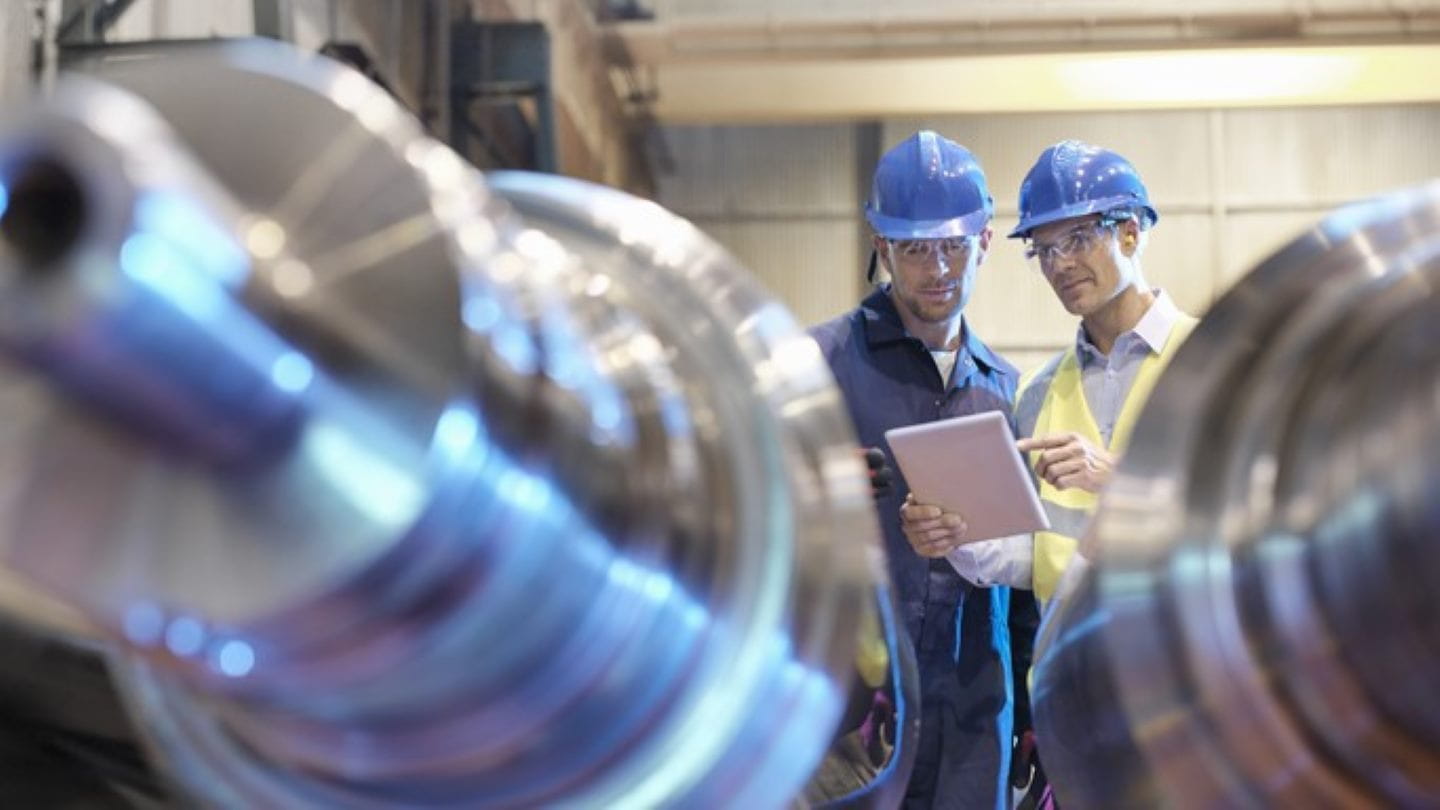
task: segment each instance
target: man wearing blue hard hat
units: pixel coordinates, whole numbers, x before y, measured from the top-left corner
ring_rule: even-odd
[[[1141,260],[1150,232],[1159,217],[1134,166],[1116,152],[1070,139],[1046,148],[1024,180],[1020,192],[1020,223],[1008,236],[1026,241],[1026,255],[1043,275],[1068,313],[1082,317],[1074,342],[1022,381],[1016,412],[1021,451],[1028,453],[1052,530],[1035,534],[1032,586],[1041,601],[1051,598],[1119,457],[1125,451],[1136,419],[1159,376],[1198,321],[1180,311],[1165,291],[1149,287],[1142,274]]]
[[[888,276],[855,309],[812,330],[834,373],[864,445],[888,449],[883,434],[891,428],[991,410],[1010,414],[1019,374],[979,339],[962,315],[990,242],[993,204],[982,169],[969,150],[933,132],[921,130],[884,154],[877,165],[864,215],[873,230],[871,276],[878,265]],[[1014,716],[1010,588],[980,588],[961,578],[949,561],[922,557],[906,542],[898,514],[909,490],[899,476],[892,490],[877,501],[884,532],[888,564],[902,618],[915,649],[920,675],[920,739],[904,806],[910,808],[1009,808],[1008,765]],[[1014,647],[1024,672],[1033,631],[1034,605],[1027,592],[1017,592],[1014,614],[1019,629]]]

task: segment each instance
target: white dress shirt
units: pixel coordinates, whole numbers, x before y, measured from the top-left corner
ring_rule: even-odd
[[[947,553],[946,558],[961,577],[977,586],[984,587],[999,585],[1025,589],[1033,589],[1033,534],[1026,533],[995,539],[967,543]]]

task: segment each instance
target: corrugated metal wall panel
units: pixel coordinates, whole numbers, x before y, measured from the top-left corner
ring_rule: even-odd
[[[184,0],[137,0],[120,18],[106,37],[113,41],[131,41],[157,39],[225,37],[249,36],[254,34],[253,0],[211,0],[201,3]]]
[[[743,264],[754,272],[761,283],[789,307],[799,322],[808,326],[820,322],[853,307],[858,299],[864,259],[854,238],[855,226],[848,223],[817,221],[755,222],[726,223],[716,221],[695,223],[731,251]]]
[[[1335,108],[1236,110],[1225,113],[1225,140],[1227,147],[1224,181],[1229,192],[1227,203],[1240,208],[1291,209],[1318,204],[1327,206],[1440,176],[1440,106],[1380,106],[1361,108]]]
[[[741,219],[765,217],[812,218],[836,217],[858,222],[859,208],[856,175],[855,128],[849,124],[821,126],[713,127],[666,127],[662,134],[676,162],[676,172],[657,177],[658,196],[668,207],[690,216],[723,216]]]
[[[724,244],[793,310],[800,322],[811,325],[853,306],[862,288],[863,261],[856,126],[849,124],[799,126],[667,127],[662,133],[675,162],[675,172],[657,177],[657,199]]]
[[[24,98],[30,92],[33,82],[31,71],[31,28],[33,12],[29,4],[11,3],[0,4],[0,100],[7,103]]]
[[[1220,289],[1217,294],[1235,283],[1240,277],[1277,250],[1315,225],[1331,208],[1327,207],[1306,210],[1236,213],[1225,218],[1224,239],[1231,248],[1232,261],[1228,267],[1221,268]]]
[[[1208,214],[1180,213],[1165,213],[1152,232],[1142,259],[1142,267],[1147,283],[1168,290],[1182,310],[1195,314],[1203,312],[1220,292],[1220,283],[1216,268],[1215,245],[1212,217]]]

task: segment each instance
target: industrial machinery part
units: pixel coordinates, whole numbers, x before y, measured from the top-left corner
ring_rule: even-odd
[[[1434,596],[1440,565],[1440,351],[1440,182],[1341,210],[1259,266],[1218,302],[1182,348],[1151,397],[1085,543],[1092,562],[1071,567],[1039,638],[1033,696],[1039,750],[1062,808],[1440,807],[1440,600]]]
[[[654,203],[562,178],[504,174],[486,182],[372,84],[330,62],[259,42],[115,69],[102,82],[75,78],[10,122],[0,137],[0,424],[0,548],[7,570],[78,610],[116,648],[113,672],[164,773],[192,803],[226,807],[777,807],[798,796],[884,806],[904,787],[912,678],[890,612],[869,489],[843,405],[813,342],[716,244]],[[898,734],[853,740],[873,704],[898,711]],[[805,789],[828,750],[833,773],[864,774]],[[11,618],[39,621],[26,600],[9,601]]]

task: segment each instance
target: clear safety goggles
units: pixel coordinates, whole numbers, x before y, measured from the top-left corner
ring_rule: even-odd
[[[886,240],[892,254],[892,258],[915,264],[929,261],[939,254],[947,263],[964,262],[975,248],[979,236],[968,236],[927,239],[914,239]]]
[[[1044,244],[1033,241],[1027,242],[1024,252],[1025,258],[1033,264],[1042,268],[1050,266],[1057,261],[1082,255],[1088,252],[1113,229],[1116,223],[1110,220],[1102,220],[1073,228],[1052,243]]]

